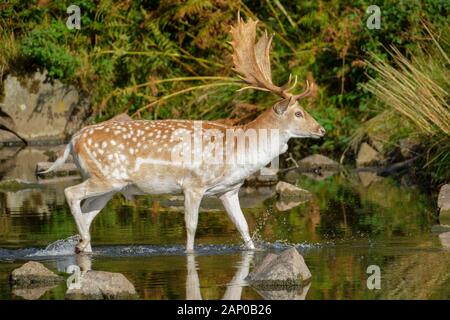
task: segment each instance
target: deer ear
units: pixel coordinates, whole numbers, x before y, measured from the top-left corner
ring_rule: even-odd
[[[289,97],[276,103],[275,105],[274,103],[273,109],[278,115],[282,115],[288,108],[291,104],[292,100],[293,97]]]

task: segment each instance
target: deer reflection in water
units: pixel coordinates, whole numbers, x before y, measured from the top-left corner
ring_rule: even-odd
[[[255,257],[255,251],[242,251],[241,258],[237,265],[237,269],[233,277],[227,285],[225,292],[222,297],[223,300],[238,300],[242,299],[242,293],[244,288],[248,286],[255,290],[263,299],[274,300],[305,300],[307,294],[311,284],[310,282],[305,286],[292,289],[283,289],[263,290],[259,288],[254,288],[245,280],[249,273]],[[186,293],[185,300],[201,300],[203,299],[200,287],[200,280],[198,272],[199,268],[195,253],[186,254],[186,266],[187,270],[186,277]],[[77,266],[80,268],[81,276],[92,269],[92,255],[80,254],[75,256]]]
[[[243,288],[249,285],[245,279],[248,275],[253,261],[255,252],[251,251],[244,251],[241,255],[241,260],[237,268],[235,275],[227,285],[227,288],[222,298],[224,300],[241,300]],[[202,300],[202,297],[200,289],[200,282],[198,272],[198,263],[197,265],[195,254],[187,254],[186,300]],[[307,294],[311,284],[311,281],[305,286],[294,289],[266,290],[262,290],[254,288],[262,298],[269,300],[305,300]]]

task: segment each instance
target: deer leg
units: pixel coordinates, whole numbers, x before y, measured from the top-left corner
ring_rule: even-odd
[[[77,226],[78,231],[81,237],[80,242],[75,248],[75,252],[79,253],[86,250],[90,243],[90,237],[89,228],[86,220],[84,216],[81,207],[81,202],[82,200],[101,195],[111,192],[111,187],[104,186],[100,183],[96,183],[88,179],[82,183],[74,186],[69,187],[64,190],[66,198]]]
[[[114,192],[110,192],[103,195],[90,198],[86,199],[85,200],[81,207],[87,230],[90,234],[90,227],[94,219],[98,214],[105,206],[109,200],[114,196]],[[85,246],[84,252],[88,252],[88,253],[92,252],[91,244],[90,242]]]
[[[198,220],[198,216],[200,204],[202,198],[204,193],[203,191],[195,190],[184,190],[185,202],[185,221],[187,237],[186,248],[186,252],[193,252],[194,248],[194,242],[195,236]]]
[[[230,218],[240,233],[245,243],[246,249],[254,250],[255,248],[253,241],[250,236],[248,226],[244,215],[240,207],[238,195],[238,189],[231,191],[224,194],[219,197],[222,202],[227,213]]]

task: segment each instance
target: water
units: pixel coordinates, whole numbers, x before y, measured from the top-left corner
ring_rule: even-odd
[[[91,230],[94,255],[82,258],[72,253],[78,238],[75,225],[62,194],[63,186],[57,185],[25,190],[0,192],[0,299],[22,299],[27,294],[9,285],[8,278],[11,271],[29,260],[41,261],[52,270],[63,274],[69,265],[89,263],[92,269],[122,273],[134,284],[141,299],[183,299],[188,298],[219,299],[223,298],[250,299],[278,298],[293,299],[450,299],[450,251],[442,247],[437,234],[434,200],[413,186],[406,187],[391,179],[377,177],[368,183],[366,177],[334,175],[319,181],[299,174],[290,173],[286,179],[311,191],[314,195],[313,199],[288,209],[292,205],[279,201],[272,187],[248,188],[242,191],[241,204],[259,250],[252,252],[244,251],[239,235],[216,200],[208,199],[203,202],[196,239],[197,250],[195,255],[185,255],[184,250],[185,235],[182,198],[178,196],[156,197],[140,197],[134,203],[116,196],[95,220]],[[304,257],[313,275],[310,285],[292,292],[284,291],[265,292],[251,288],[243,278],[270,252],[279,252],[294,245]],[[382,287],[378,290],[368,290],[366,269],[371,265],[380,266]],[[63,299],[66,290],[65,283],[34,294],[33,298],[48,299]]]

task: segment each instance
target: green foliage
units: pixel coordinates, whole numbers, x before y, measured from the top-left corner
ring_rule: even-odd
[[[21,45],[21,53],[32,62],[47,69],[49,77],[68,79],[72,78],[80,64],[79,60],[74,56],[70,54],[66,48],[62,45],[60,43],[65,37],[67,30],[66,26],[59,22],[55,21],[49,28],[35,29],[24,38]]]

